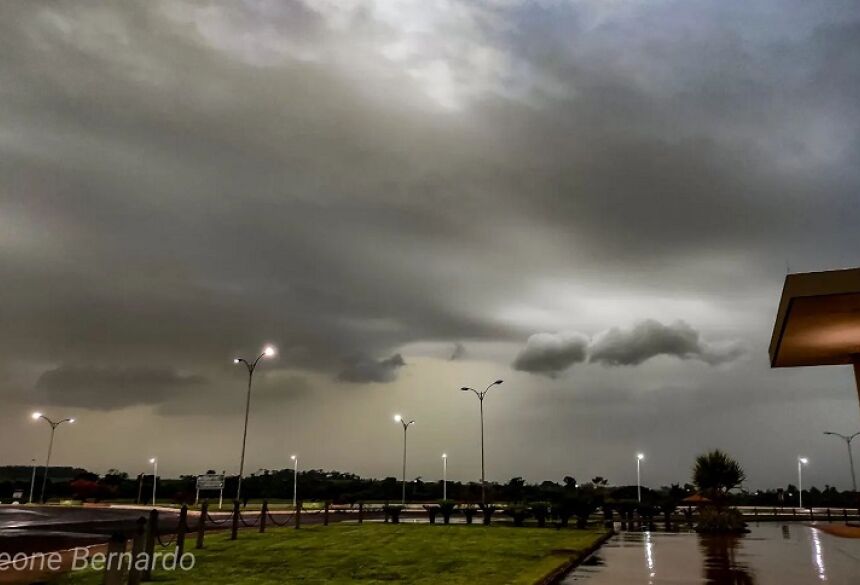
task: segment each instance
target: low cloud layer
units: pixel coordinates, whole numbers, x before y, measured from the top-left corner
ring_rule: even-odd
[[[375,360],[367,356],[359,356],[349,361],[338,375],[338,380],[354,383],[386,383],[395,381],[398,369],[406,365],[402,355],[398,353],[388,358],[380,360]]]
[[[628,329],[614,327],[597,335],[590,346],[590,361],[611,366],[638,365],[654,357],[662,355],[673,356],[683,360],[696,359],[712,365],[716,365],[736,359],[743,353],[742,347],[734,343],[720,346],[712,345],[702,340],[700,333],[687,323],[679,320],[667,325],[649,319],[640,322]]]
[[[591,340],[583,334],[575,332],[555,333],[540,333],[530,336],[525,346],[515,358],[512,367],[517,370],[554,376],[575,364],[587,361],[608,366],[634,366],[661,355],[671,356],[684,360],[698,360],[711,365],[717,365],[739,359],[745,352],[745,345],[738,341],[710,343],[703,340],[699,332],[682,319],[666,325],[649,318],[627,329],[614,327],[599,333]]]
[[[119,368],[65,365],[44,372],[39,378],[36,384],[36,390],[44,392],[48,403],[52,404],[109,410],[138,405],[157,405],[171,400],[188,389],[201,387],[207,384],[207,379],[198,375],[186,375],[168,368],[140,367]]]
[[[589,341],[587,337],[580,333],[538,333],[529,337],[525,346],[515,358],[512,367],[517,370],[553,376],[575,364],[586,360]]]

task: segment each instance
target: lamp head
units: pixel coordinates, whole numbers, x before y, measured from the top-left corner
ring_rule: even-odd
[[[799,460],[800,463],[805,465],[806,464],[808,463],[808,459],[805,457],[800,457]]]
[[[460,390],[463,391],[469,391],[472,390],[468,387],[461,387]]]
[[[496,380],[494,383],[494,385],[499,385],[503,383],[503,380]]]
[[[272,346],[266,346],[263,351],[263,355],[267,357],[271,357],[275,355],[276,351],[274,347]]]
[[[296,460],[297,458],[297,456],[296,455],[292,455],[290,456],[291,460]]]
[[[233,359],[233,363],[235,364],[239,364],[241,360],[241,359],[237,357]]]
[[[637,459],[639,460],[643,460],[644,458],[644,454],[642,453],[638,453],[637,455]]]
[[[33,412],[31,416],[33,420],[37,420],[43,416],[43,413],[39,412]]]
[[[447,457],[448,457],[446,453],[443,453],[442,456],[443,459],[447,459]]]
[[[400,422],[402,421],[402,417],[400,414],[396,414],[395,416],[394,414],[393,420],[396,422]]]
[[[74,418],[70,418],[68,422],[72,424],[74,424],[76,421],[76,419]]]
[[[157,458],[154,457],[149,459],[149,463],[153,464],[156,463],[157,459]]]

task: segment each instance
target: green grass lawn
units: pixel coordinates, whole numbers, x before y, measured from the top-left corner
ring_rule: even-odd
[[[207,535],[205,550],[196,551],[196,567],[190,572],[155,572],[155,581],[161,583],[245,585],[262,585],[281,583],[344,583],[358,581],[366,583],[391,582],[431,584],[441,583],[478,585],[483,584],[531,584],[577,553],[591,546],[604,532],[600,530],[517,528],[508,526],[401,524],[366,523],[362,525],[350,524],[311,526],[297,530],[290,528],[271,529],[264,534],[250,531],[240,532],[239,539],[231,542],[225,532]],[[100,584],[102,575],[91,570],[65,576],[60,582],[70,585]],[[189,538],[189,546],[193,548],[193,538]]]

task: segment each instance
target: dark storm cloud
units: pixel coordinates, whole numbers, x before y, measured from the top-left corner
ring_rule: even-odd
[[[536,331],[595,331],[644,316],[695,323],[695,340],[682,326],[616,331],[594,349],[598,363],[644,363],[635,369],[581,368],[621,378],[634,391],[649,388],[668,366],[682,370],[736,358],[740,345],[711,343],[728,338],[764,348],[786,260],[797,270],[857,265],[860,176],[860,16],[856,2],[671,2],[475,2],[375,4],[328,2],[9,2],[0,4],[0,276],[3,297],[0,333],[0,397],[26,403],[41,375],[59,364],[112,364],[112,373],[156,370],[206,381],[148,395],[140,384],[95,384],[103,391],[78,390],[75,403],[93,408],[145,404],[161,414],[221,415],[241,408],[242,375],[228,366],[233,354],[251,355],[269,342],[280,349],[271,374],[304,378],[328,412],[342,376],[378,411],[388,406],[357,383],[386,381],[394,392],[408,375],[421,375],[404,347],[425,342],[447,348],[458,339],[469,347],[467,359],[441,360],[447,370],[505,368],[524,338]],[[582,361],[579,344],[556,339],[524,349],[517,367],[551,375]],[[260,401],[273,408],[303,382],[280,385],[260,376]],[[744,369],[748,388],[768,378],[766,359]],[[522,376],[537,388],[557,383],[544,376]],[[403,353],[410,366],[405,372],[389,357]],[[530,429],[537,438],[549,426],[543,417]],[[654,355],[676,355],[687,360],[647,360]],[[58,382],[49,400],[66,400]],[[716,392],[718,380],[694,391]],[[656,396],[656,412],[670,399]]]
[[[338,380],[354,383],[387,383],[395,380],[398,369],[407,364],[399,353],[382,360],[375,360],[367,356],[358,356],[348,361],[338,375]]]
[[[41,375],[36,384],[36,389],[44,392],[48,403],[66,406],[73,406],[108,410],[144,404],[154,405],[171,400],[176,395],[205,385],[208,381],[200,376],[183,374],[167,368],[113,368],[67,365],[48,370]]]
[[[516,370],[543,374],[552,376],[566,369],[576,363],[580,363],[586,360],[589,341],[586,336],[578,333],[538,333],[529,337],[524,348],[517,355],[512,366]]]
[[[590,361],[611,366],[630,365],[637,365],[659,355],[673,356],[684,360],[695,359],[714,365],[734,360],[744,354],[743,348],[737,343],[715,346],[702,340],[699,332],[682,320],[666,325],[650,319],[639,322],[628,330],[615,327],[596,335],[590,346]]]

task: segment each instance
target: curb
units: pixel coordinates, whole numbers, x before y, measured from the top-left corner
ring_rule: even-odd
[[[536,581],[533,585],[554,585],[560,582],[566,575],[594,553],[608,540],[615,535],[615,531],[612,527],[607,533],[602,536],[589,547],[573,556],[563,563]]]

